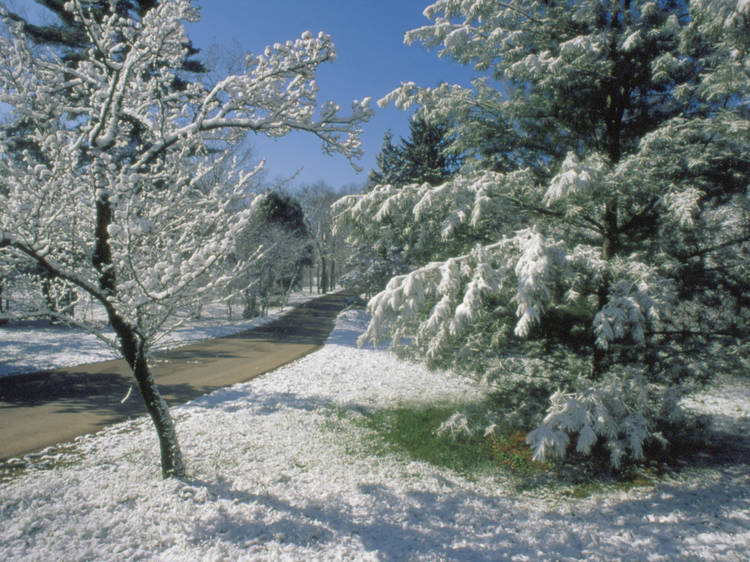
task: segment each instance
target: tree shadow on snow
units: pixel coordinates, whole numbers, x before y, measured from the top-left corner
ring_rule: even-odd
[[[77,372],[73,369],[67,371],[5,377],[0,380],[0,411],[5,408],[41,406],[52,403],[56,404],[55,413],[85,413],[103,416],[99,425],[104,426],[138,416],[147,414],[143,400],[132,376],[114,372],[107,372],[95,374]],[[178,405],[209,392],[214,388],[188,384],[159,384],[159,390],[170,406]]]
[[[244,550],[270,541],[323,553],[343,540],[354,541],[363,552],[375,553],[381,561],[428,558],[463,561],[490,561],[513,558],[645,558],[653,555],[699,557],[708,552],[729,554],[750,553],[747,544],[747,508],[750,503],[750,465],[746,451],[707,462],[702,466],[713,470],[704,482],[687,473],[676,480],[659,481],[652,488],[634,488],[627,497],[616,491],[581,499],[563,498],[552,504],[503,490],[500,482],[497,491],[480,489],[456,473],[431,469],[410,474],[407,464],[393,482],[362,479],[348,494],[343,488],[327,493],[324,482],[335,475],[302,473],[275,475],[287,494],[258,493],[236,488],[234,483],[219,476],[215,481],[193,480],[188,485],[206,490],[207,497],[225,502],[208,519],[195,520],[189,536],[198,543],[211,536]],[[336,408],[336,403],[330,399],[300,396],[285,392],[265,392],[248,385],[223,390],[200,399],[217,402],[211,406],[228,410],[251,407],[254,414],[269,415],[285,407],[310,411]],[[294,479],[320,479],[323,488],[312,498],[294,495]],[[422,479],[436,480],[440,492],[426,491]]]
[[[359,496],[350,504],[351,496],[321,501],[299,497],[292,500],[282,500],[269,493],[257,494],[233,488],[231,483],[219,478],[214,482],[194,480],[190,486],[206,489],[208,498],[227,501],[238,507],[217,510],[211,518],[193,522],[190,538],[197,542],[207,538],[219,538],[240,548],[272,541],[323,551],[346,538],[359,542],[363,551],[377,553],[378,559],[390,561],[437,556],[441,559],[463,561],[491,561],[516,557],[643,557],[657,555],[669,556],[679,553],[701,555],[701,541],[716,553],[741,551],[745,521],[738,519],[728,525],[722,514],[746,511],[748,499],[747,477],[739,469],[690,490],[679,484],[662,484],[653,492],[639,498],[569,501],[564,508],[518,497],[467,490],[448,482],[440,494],[420,491],[418,483],[407,490],[396,490],[387,484],[362,482],[355,491]],[[719,524],[724,526],[722,533],[715,534]]]

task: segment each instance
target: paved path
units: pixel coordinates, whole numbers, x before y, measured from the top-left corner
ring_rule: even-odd
[[[131,372],[122,359],[67,368],[45,373],[11,376],[0,379],[0,460],[18,456],[98,430],[108,425],[147,414]],[[319,298],[299,306],[272,323],[228,337],[207,341],[158,354],[152,361],[153,372],[162,394],[170,405],[177,405],[219,388],[246,381],[293,361],[320,348],[332,329],[336,315],[350,299],[350,295],[338,293]],[[121,403],[132,384],[133,389],[129,399]]]

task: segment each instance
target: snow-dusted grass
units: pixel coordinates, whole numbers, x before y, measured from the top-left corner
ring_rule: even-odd
[[[16,374],[49,370],[118,358],[117,353],[97,337],[82,330],[60,325],[51,325],[46,321],[29,321],[0,326],[0,377]],[[167,334],[157,342],[157,348],[162,349],[174,348],[204,340],[222,337],[262,325],[280,316],[289,308],[271,307],[268,316],[246,320],[241,317],[241,307],[234,306],[234,320],[228,320],[228,310],[226,304],[214,304],[204,307],[198,319],[189,319],[179,328]],[[305,291],[290,295],[288,305],[293,306],[315,298],[317,294]],[[93,317],[103,319],[103,312],[95,308]],[[105,336],[112,338],[113,334],[111,329],[105,331]]]
[[[339,317],[336,329],[324,349],[252,382],[225,388],[173,410],[190,472],[186,481],[160,479],[157,444],[150,423],[143,419],[116,425],[97,435],[82,437],[70,446],[69,466],[30,470],[0,485],[0,560],[119,560],[143,558],[165,560],[484,560],[514,559],[745,560],[750,559],[750,467],[745,463],[685,471],[649,487],[595,494],[585,499],[570,499],[542,491],[519,494],[503,478],[484,476],[472,478],[396,455],[372,456],[363,444],[369,430],[337,418],[343,408],[349,415],[392,406],[401,401],[469,400],[479,395],[470,381],[400,361],[387,351],[354,348],[353,340],[363,327],[362,312],[348,311]],[[727,412],[723,398],[736,399],[734,390],[724,397],[720,392],[695,398],[708,410],[722,413],[726,429],[748,420],[747,401],[735,400]]]

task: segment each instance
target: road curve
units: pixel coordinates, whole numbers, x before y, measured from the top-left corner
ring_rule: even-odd
[[[86,434],[98,431],[108,425],[147,414],[130,370],[123,360],[112,360],[41,373],[11,376],[0,379],[0,461],[19,456]],[[246,381],[298,359],[320,348],[333,327],[336,315],[351,299],[351,294],[337,293],[318,298],[298,306],[282,317],[266,325],[228,337],[206,341],[157,354],[152,361],[153,373],[162,394],[170,406],[180,404],[219,388]],[[132,386],[133,390],[127,400],[121,402]]]

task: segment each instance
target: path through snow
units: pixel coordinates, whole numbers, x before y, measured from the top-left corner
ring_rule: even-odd
[[[60,325],[52,325],[47,321],[29,321],[0,326],[0,378],[10,375],[49,370],[114,359],[120,356],[98,338],[82,330]],[[282,315],[286,310],[275,306],[267,316],[261,318],[228,320],[226,304],[214,304],[204,308],[200,318],[187,320],[183,326],[164,336],[158,343],[157,349],[171,349],[204,340],[223,337],[263,325]],[[290,295],[289,305],[293,306],[316,298],[316,294],[304,291]],[[113,337],[112,329],[106,329],[105,336]]]
[[[571,500],[539,492],[520,495],[501,478],[468,479],[453,472],[397,456],[374,457],[361,444],[367,430],[339,421],[336,408],[376,408],[404,400],[429,400],[443,396],[475,396],[476,388],[468,381],[397,360],[390,352],[354,348],[353,340],[363,327],[363,313],[351,310],[340,316],[335,330],[324,349],[252,382],[232,386],[173,409],[190,473],[186,482],[159,478],[157,443],[146,419],[121,424],[71,444],[70,466],[30,471],[0,486],[0,560],[121,560],[143,558],[163,560],[583,560],[750,560],[750,467],[744,462],[714,468],[689,470],[653,486]],[[722,413],[726,422],[748,423],[748,389],[736,388],[725,396],[721,392],[696,399],[705,409]]]

